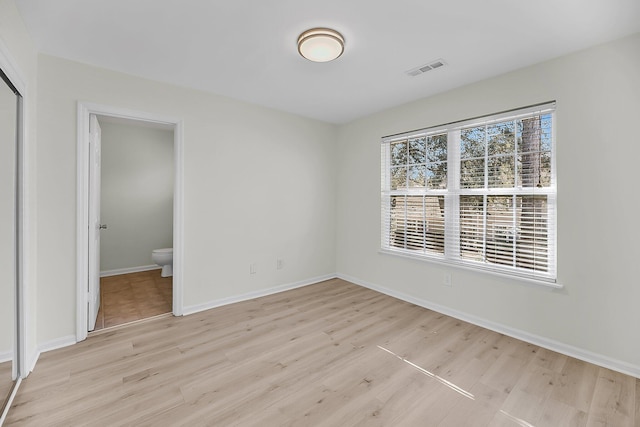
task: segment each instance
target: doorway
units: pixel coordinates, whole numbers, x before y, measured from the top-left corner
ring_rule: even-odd
[[[96,185],[91,166],[100,161],[102,149],[95,150],[95,129],[92,125],[92,118],[97,122],[101,121],[105,124],[126,124],[130,126],[142,128],[160,129],[172,132],[173,142],[173,177],[172,224],[173,232],[171,237],[173,250],[173,274],[171,278],[171,312],[175,315],[182,315],[182,243],[183,239],[182,202],[182,182],[183,178],[182,155],[182,121],[155,115],[86,103],[80,103],[78,107],[78,246],[77,315],[76,336],[77,342],[85,339],[88,331],[96,327],[92,324],[99,314],[101,296],[100,285],[100,270],[103,270],[103,280],[110,277],[131,275],[131,279],[135,280],[154,273],[160,274],[153,264],[134,261],[135,266],[108,267],[100,269],[100,261],[96,259],[96,251],[100,252],[100,236],[109,231],[109,222],[103,223],[95,212],[100,212],[98,195],[102,185],[98,182],[96,194]],[[157,243],[149,243],[154,247]]]
[[[99,231],[99,304],[96,316],[89,306],[89,331],[96,331],[172,312],[172,278],[170,268],[162,271],[153,252],[158,250],[168,253],[173,247],[173,218],[174,142],[173,127],[162,124],[128,120],[106,116],[96,116],[100,137],[99,169],[100,173],[100,188],[96,191],[90,185],[90,190],[100,194]]]

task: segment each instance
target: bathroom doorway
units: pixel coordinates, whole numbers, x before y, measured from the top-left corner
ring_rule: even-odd
[[[173,247],[173,210],[174,142],[173,128],[167,125],[97,115],[97,119],[100,135],[100,189],[96,192],[100,195],[99,264],[99,302],[94,326],[89,322],[89,331],[96,331],[172,312],[172,276],[170,263],[162,270],[158,263],[163,263],[153,252],[162,251],[169,254]]]
[[[182,183],[183,178],[182,155],[182,124],[180,120],[162,118],[149,114],[90,104],[80,103],[78,107],[78,244],[77,342],[86,339],[88,331],[110,327],[167,312],[182,316]],[[173,248],[173,276],[163,275],[152,259],[153,250]],[[104,166],[106,170],[95,173]]]

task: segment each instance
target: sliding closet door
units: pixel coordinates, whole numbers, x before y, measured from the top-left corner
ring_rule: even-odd
[[[6,80],[4,74],[0,72],[0,129],[0,415],[2,411],[2,407],[12,389],[17,374],[16,357],[17,329],[17,190],[17,170],[18,118],[19,96]]]

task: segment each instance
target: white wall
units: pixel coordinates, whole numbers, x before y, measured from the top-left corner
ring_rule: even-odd
[[[38,208],[40,212],[38,228],[39,275],[38,340],[44,343],[75,334],[76,260],[76,117],[78,100],[184,119],[184,303],[187,307],[335,273],[335,146],[338,134],[335,126],[201,92],[155,82],[40,54],[38,72]],[[285,259],[285,269],[276,271],[276,256]],[[257,274],[249,275],[249,263],[257,263]]]
[[[637,338],[640,321],[640,244],[640,234],[636,225],[640,203],[636,178],[640,156],[640,143],[635,126],[640,116],[640,33],[631,37],[474,84],[383,112],[341,127],[339,131],[339,159],[337,222],[337,267],[340,274],[464,314],[608,358],[640,374],[640,342]],[[559,291],[506,279],[378,253],[380,245],[380,137],[387,135],[534,104],[557,99],[558,251],[558,280],[565,288]],[[443,287],[444,270],[452,271],[453,287]]]
[[[27,232],[24,243],[26,254],[26,269],[23,273],[25,308],[25,351],[31,364],[36,353],[37,341],[35,325],[37,314],[36,308],[37,300],[37,289],[35,285],[37,278],[37,263],[36,240],[37,231],[36,190],[36,151],[35,143],[36,139],[37,53],[20,15],[13,0],[0,0],[0,49],[5,57],[9,58],[19,78],[24,86],[23,94],[24,98],[24,127],[25,131],[23,139],[25,154],[26,171],[27,175],[24,180],[25,191],[24,204],[26,205],[24,222]]]
[[[114,123],[100,119],[102,134],[101,173],[101,223],[109,225],[107,229],[101,232],[100,268],[102,272],[154,265],[150,255],[154,249],[172,247],[173,229],[173,186],[174,172],[173,131],[156,128],[141,124]]]

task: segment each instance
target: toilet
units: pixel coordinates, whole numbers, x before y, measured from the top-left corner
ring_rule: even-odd
[[[173,271],[172,267],[173,261],[173,248],[164,248],[162,249],[157,249],[152,251],[152,261],[158,265],[162,266],[161,277],[169,277],[173,275]]]

